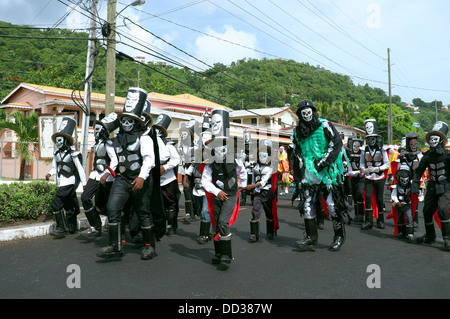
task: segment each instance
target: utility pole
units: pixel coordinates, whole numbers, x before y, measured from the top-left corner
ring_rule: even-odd
[[[81,147],[81,151],[83,158],[83,168],[86,169],[87,148],[88,144],[91,103],[92,81],[92,75],[85,84],[84,95],[84,100],[87,110],[87,114],[83,112],[82,123],[82,132]],[[87,60],[86,69],[86,78],[90,75],[93,69],[94,62],[95,42],[95,29],[96,23],[95,18],[95,13],[97,10],[97,0],[92,1],[91,13],[90,34],[89,39],[93,39],[88,42]]]
[[[389,92],[389,101],[388,120],[388,144],[392,146],[393,141],[392,134],[393,136],[392,127],[392,106],[391,77],[391,73],[390,54],[390,50],[388,47],[387,51],[388,57],[388,72]]]
[[[438,121],[438,117],[437,106],[437,102],[435,99],[435,111],[436,123]]]
[[[106,68],[106,78],[105,101],[105,116],[115,111],[115,78],[116,50],[116,41],[115,30],[116,26],[115,22],[116,12],[116,0],[108,0],[107,5],[107,21],[110,27],[111,31],[107,38]]]

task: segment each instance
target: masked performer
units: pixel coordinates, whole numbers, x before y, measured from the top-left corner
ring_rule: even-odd
[[[318,240],[317,224],[315,214],[317,199],[316,197],[320,190],[326,201],[327,209],[332,221],[334,233],[334,237],[329,249],[333,251],[338,251],[345,241],[345,230],[342,215],[342,211],[347,208],[343,191],[342,178],[344,171],[341,154],[342,146],[342,141],[335,127],[329,121],[319,118],[313,102],[309,100],[302,100],[298,105],[297,114],[300,120],[294,131],[294,153],[301,158],[305,167],[302,182],[302,200],[299,206],[300,213],[304,215],[306,232],[306,237],[296,243],[296,247],[302,250],[310,250],[314,251]]]
[[[52,176],[56,174],[57,191],[52,201],[51,206],[55,217],[56,227],[49,233],[56,238],[64,238],[67,231],[73,235],[77,230],[78,226],[77,217],[80,211],[76,190],[81,181],[83,188],[86,184],[86,176],[81,161],[81,156],[80,152],[70,149],[74,142],[72,135],[76,126],[76,121],[72,118],[68,117],[64,117],[57,132],[52,135],[52,139],[55,144],[57,149],[54,153],[53,161],[51,170],[46,176],[47,181]]]
[[[393,187],[391,197],[393,204],[396,208],[398,218],[398,222],[397,226],[400,237],[405,237],[408,242],[414,242],[414,232],[413,219],[411,211],[411,190],[412,172],[410,167],[406,164],[402,164],[396,172],[395,175],[395,179],[396,183]]]
[[[349,161],[348,166],[348,170],[347,174],[350,178],[351,193],[354,203],[355,217],[354,221],[357,223],[362,223],[364,220],[364,179],[363,175],[360,171],[360,160],[362,153],[363,140],[352,136],[348,141],[349,155],[348,154]]]
[[[425,152],[417,168],[414,172],[412,187],[412,193],[419,194],[419,189],[420,179],[426,168],[429,169],[430,179],[427,183],[423,210],[425,226],[425,235],[419,238],[417,242],[430,244],[434,242],[436,237],[433,219],[433,214],[437,212],[440,222],[441,229],[444,242],[444,249],[450,250],[450,215],[449,211],[450,205],[450,156],[449,152],[445,147],[447,143],[448,124],[440,121],[434,124],[434,128],[426,134],[426,141],[430,146],[430,150]]]
[[[252,182],[253,167],[257,164],[254,158],[254,154],[252,150],[251,132],[247,130],[243,132],[244,140],[244,149],[242,153],[242,159],[247,170],[247,180]],[[244,189],[241,193],[241,197],[240,204],[241,206],[245,206],[247,201],[247,197],[250,196],[251,200],[252,204],[254,195],[253,192],[248,189]]]
[[[233,142],[229,135],[229,114],[227,110],[219,109],[214,109],[212,112],[212,130],[213,138],[205,144],[212,149],[212,154],[211,162],[204,167],[201,183],[209,198],[213,197],[212,204],[208,204],[212,225],[215,232],[214,241],[215,255],[211,263],[227,266],[231,263],[232,259],[231,232],[230,227],[236,219],[239,209],[239,193],[247,184],[247,173],[244,165],[241,159],[235,157],[234,152],[229,151]]]
[[[181,158],[173,142],[167,139],[168,133],[167,131],[172,119],[168,114],[160,114],[152,127],[157,131],[157,136],[160,158],[160,184],[163,197],[165,213],[167,221],[166,235],[175,234],[178,227],[177,220],[179,208],[178,204],[180,196],[180,191],[178,187],[178,167],[181,163]]]
[[[117,113],[111,113],[100,121],[95,121],[93,125],[94,127],[94,135],[95,139],[93,168],[90,174],[85,188],[81,195],[81,199],[85,212],[86,217],[90,225],[88,229],[82,232],[81,235],[87,238],[93,238],[101,236],[102,223],[99,214],[107,215],[107,211],[106,207],[111,187],[114,180],[115,170],[118,162],[117,157],[110,138],[110,134],[120,126],[120,122],[117,117]],[[95,206],[92,200],[95,195]]]
[[[141,253],[141,259],[146,260],[153,258],[156,254],[155,249],[155,241],[156,237],[150,204],[151,200],[150,194],[153,187],[153,175],[151,171],[156,166],[157,150],[157,145],[149,135],[145,134],[145,124],[142,114],[146,101],[147,92],[139,88],[129,88],[123,111],[120,115],[121,126],[113,145],[118,156],[118,165],[116,171],[116,178],[112,186],[107,206],[108,216],[109,245],[101,249],[97,256],[103,258],[119,257],[123,256],[120,226],[122,213],[128,200],[132,200],[133,210],[137,214],[142,232],[144,247]]]
[[[253,180],[247,185],[246,190],[254,190],[254,198],[252,212],[252,217],[250,221],[250,232],[251,234],[248,241],[252,243],[260,241],[260,218],[263,212],[264,212],[266,219],[266,223],[267,239],[272,240],[276,232],[279,227],[278,222],[276,196],[277,171],[274,172],[274,168],[271,160],[272,154],[271,141],[266,139],[260,139],[258,142],[259,146],[257,152],[258,160],[256,165],[253,169]]]
[[[182,182],[184,179],[186,169],[190,166],[193,160],[195,151],[194,142],[195,133],[199,124],[195,119],[191,119],[187,124],[182,123],[180,130],[180,142],[178,148],[180,156],[181,156],[182,164],[181,172],[182,176]],[[193,196],[193,177],[189,175],[186,179],[186,183],[183,183],[183,192],[185,199],[185,214],[184,223],[189,224],[195,216],[195,212]]]
[[[390,165],[388,156],[379,140],[383,138],[378,134],[378,130],[376,120],[372,119],[365,120],[365,123],[367,144],[361,157],[360,166],[360,170],[365,176],[364,184],[365,186],[365,220],[361,228],[363,230],[370,230],[373,226],[373,216],[377,215],[377,227],[384,230],[384,200],[383,198],[385,185],[385,170],[389,169]],[[374,191],[376,200],[377,212],[378,213],[374,214],[372,203],[372,198]]]

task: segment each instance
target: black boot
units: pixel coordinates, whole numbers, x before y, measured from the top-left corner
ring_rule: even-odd
[[[175,210],[171,209],[165,211],[168,224],[166,230],[166,235],[169,235],[176,234],[176,227],[177,225]]]
[[[215,240],[213,241],[214,245],[215,253],[212,259],[212,264],[218,264],[220,263],[221,253],[221,244],[219,240]]]
[[[373,225],[373,210],[371,209],[366,209],[365,212],[365,220],[361,227],[362,230],[368,230],[372,229]]]
[[[100,217],[95,207],[96,206],[94,206],[84,212],[88,221],[91,227],[88,229],[82,232],[81,233],[82,236],[91,239],[89,238],[94,238],[101,237],[101,232],[102,222]]]
[[[98,257],[105,258],[119,258],[123,256],[122,247],[121,235],[120,226],[121,223],[109,223],[108,225],[109,239],[109,245],[101,249],[97,254]]]
[[[274,239],[275,229],[274,225],[274,221],[273,219],[271,220],[267,219],[266,221],[266,225],[267,237],[269,240],[273,240]]]
[[[63,209],[60,210],[54,213],[56,225],[50,233],[50,235],[58,239],[60,239],[65,238],[65,234],[67,230],[67,225],[65,215],[65,213]]]
[[[259,219],[257,220],[250,220],[250,236],[248,240],[248,242],[252,243],[259,242],[260,240],[260,236]]]
[[[430,244],[434,243],[435,239],[436,239],[436,235],[433,221],[430,222],[432,223],[426,224],[425,225],[425,235],[421,236],[422,237],[417,238],[417,243],[421,243]]]
[[[450,250],[450,221],[442,221],[441,219],[441,223],[442,235],[444,242],[444,246],[442,247],[446,250]]]
[[[231,239],[231,233],[230,235],[222,237],[221,235],[219,238],[220,247],[221,255],[220,260],[220,264],[226,266],[230,264],[233,258],[232,256]]]
[[[70,234],[74,234],[78,229],[77,215],[75,211],[73,210],[69,210],[66,215],[68,230]]]
[[[201,220],[200,223],[200,227],[199,238],[198,236],[197,241],[199,244],[203,244],[208,242],[209,238],[209,232],[211,223],[203,220]]]
[[[355,217],[354,222],[357,223],[363,223],[364,221],[364,203],[362,202],[357,202],[355,205]]]
[[[386,228],[385,227],[384,218],[384,208],[382,212],[378,212],[377,224],[377,228],[382,229]]]
[[[318,238],[317,226],[315,218],[309,219],[305,218],[305,222],[306,236],[303,240],[297,241],[295,244],[296,247],[302,250],[304,250],[315,251]]]
[[[330,245],[329,250],[332,251],[338,251],[345,241],[345,225],[341,217],[333,217],[332,220],[334,233],[335,233],[332,244]]]
[[[397,224],[398,233],[398,237],[401,238],[405,238],[406,236],[406,225],[404,224]]]
[[[155,245],[155,236],[153,231],[153,227],[146,228],[142,227],[142,235],[144,246],[141,253],[141,259],[144,260],[149,260],[156,256]]]

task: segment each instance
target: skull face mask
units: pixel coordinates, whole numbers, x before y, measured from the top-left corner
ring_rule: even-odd
[[[130,132],[133,128],[135,124],[135,120],[129,117],[123,117],[121,121],[122,128],[123,128],[125,132]]]
[[[367,122],[365,126],[367,134],[369,134],[369,135],[374,133],[374,124],[371,122]]]
[[[369,146],[372,147],[374,147],[376,145],[377,139],[376,137],[368,137],[367,141]]]
[[[65,137],[59,136],[55,138],[56,143],[56,147],[60,150],[62,150],[64,148],[65,144],[65,139],[66,141]]]
[[[440,136],[436,135],[431,135],[429,141],[429,142],[430,147],[437,147],[441,141],[441,140]]]
[[[105,130],[103,126],[102,125],[96,124],[94,127],[94,136],[96,141],[99,140],[102,135],[103,132],[105,132]]]
[[[355,152],[355,154],[359,152],[361,145],[359,141],[354,141],[352,145],[352,150],[354,154]]]
[[[310,122],[312,120],[313,112],[311,108],[310,107],[306,107],[300,111],[302,118],[305,122]]]
[[[266,151],[260,151],[258,154],[258,158],[260,163],[263,164],[268,164],[270,158],[268,152]]]
[[[403,176],[399,176],[399,183],[403,186],[407,186],[410,180],[410,177],[406,175],[401,175]]]
[[[221,115],[219,114],[214,114],[211,119],[212,127],[212,131],[213,135],[218,135],[220,132],[222,128],[222,122],[223,120]]]
[[[221,163],[225,161],[227,153],[227,146],[225,145],[223,146],[219,146],[214,148],[214,157],[216,162]]]

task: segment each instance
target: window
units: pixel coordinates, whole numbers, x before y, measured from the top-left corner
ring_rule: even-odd
[[[252,118],[251,121],[252,126],[253,125],[257,125],[257,118]]]

